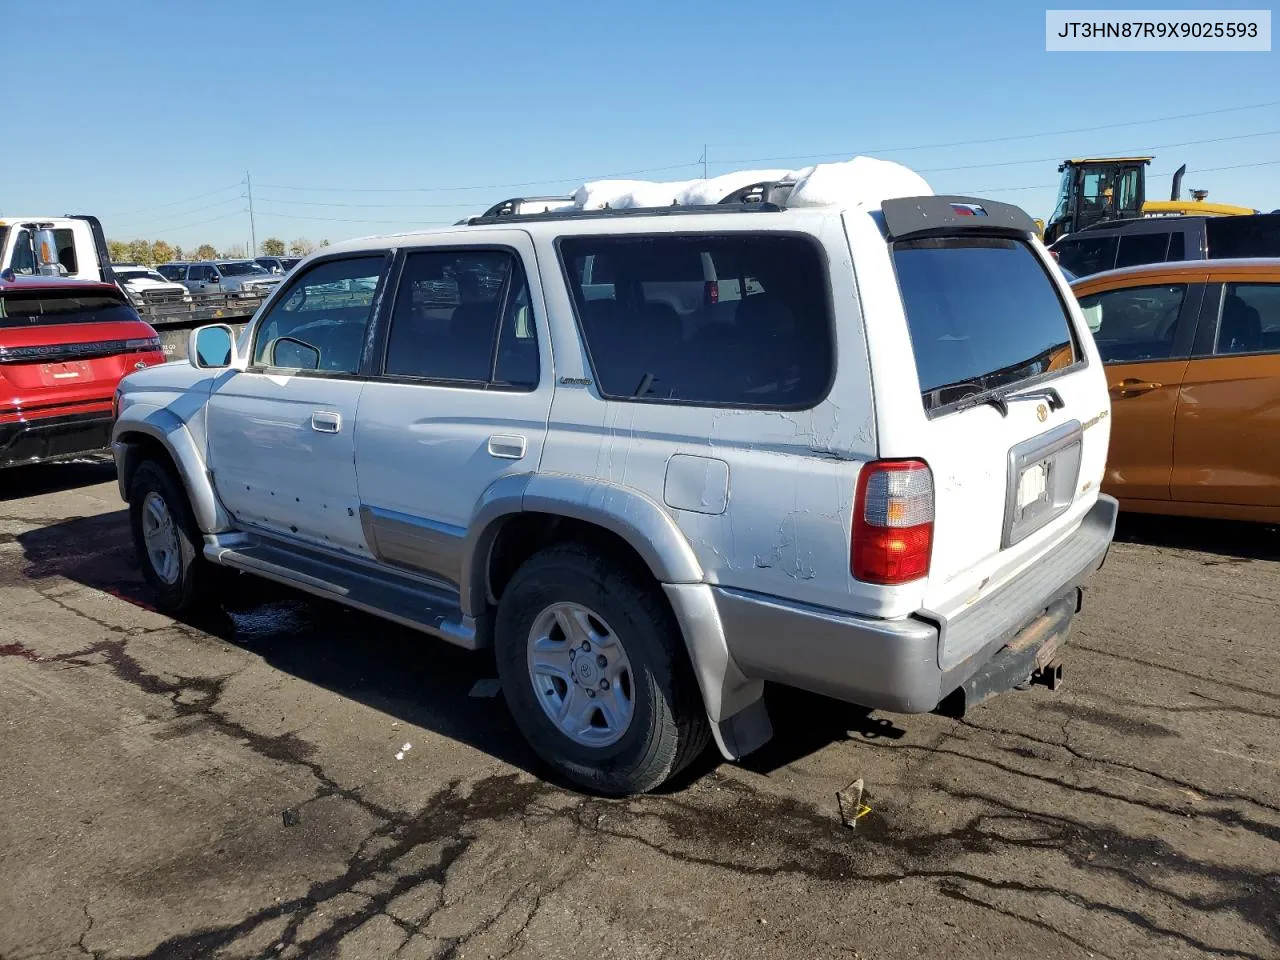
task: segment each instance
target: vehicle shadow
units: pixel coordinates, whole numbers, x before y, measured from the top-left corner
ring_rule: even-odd
[[[1252,560],[1280,560],[1280,526],[1238,521],[1212,520],[1143,514],[1121,513],[1117,523],[1115,541],[1190,550],[1219,555],[1229,559],[1209,562],[1248,562]]]
[[[471,696],[477,682],[497,677],[491,652],[471,653],[399,625],[255,577],[230,573],[224,578],[222,606],[212,611],[181,619],[186,626],[252,652],[273,667],[343,697],[368,705],[401,721],[456,740],[536,776],[564,785],[524,742],[500,695]],[[125,509],[108,514],[64,521],[19,534],[24,564],[18,576],[25,581],[65,578],[151,610],[151,593],[137,569]],[[853,737],[897,739],[904,732],[864,709],[791,689],[769,688],[768,695],[775,724],[775,739],[743,762],[750,770],[768,774],[835,742]],[[713,746],[686,771],[664,787],[663,792],[679,792],[723,762]]]
[[[71,460],[12,467],[0,471],[0,502],[11,501],[99,484],[113,479],[115,474],[115,463],[108,454]]]

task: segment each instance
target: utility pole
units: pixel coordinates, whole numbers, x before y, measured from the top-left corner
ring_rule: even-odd
[[[703,178],[704,180],[708,178],[707,173],[707,146],[704,142],[704,148],[702,154],[701,160],[703,167]]]
[[[249,220],[250,218],[251,242],[251,249],[249,255],[250,258],[256,257],[257,253],[256,238],[256,228],[255,224],[250,172],[246,171],[246,178],[245,182],[247,189]]]

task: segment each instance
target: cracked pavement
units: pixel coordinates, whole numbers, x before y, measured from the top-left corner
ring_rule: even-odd
[[[1066,689],[1003,695],[961,720],[880,715],[789,691],[770,692],[779,738],[741,767],[706,759],[663,794],[622,802],[583,796],[548,780],[498,700],[468,696],[475,681],[494,675],[491,661],[354,612],[243,578],[230,586],[227,610],[181,624],[149,610],[109,465],[74,463],[0,473],[0,959],[72,957],[735,957],[1280,957],[1280,532],[1266,528],[1127,517],[1108,563],[1093,582],[1065,653]],[[854,831],[841,826],[835,793],[860,776],[872,811]]]

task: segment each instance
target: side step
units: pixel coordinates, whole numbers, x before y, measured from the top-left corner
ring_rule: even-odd
[[[475,650],[482,645],[475,621],[461,612],[456,591],[415,578],[353,562],[315,550],[283,545],[249,534],[238,533],[207,538],[203,554],[213,563],[276,581],[431,634],[466,649]]]

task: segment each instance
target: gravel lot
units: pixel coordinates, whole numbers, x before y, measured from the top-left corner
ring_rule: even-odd
[[[497,699],[470,696],[474,683],[494,675],[491,662],[362,615],[267,586],[244,582],[224,615],[178,623],[147,609],[110,465],[63,464],[0,474],[0,957],[601,957],[1280,957],[1280,531],[1162,519],[1127,520],[1066,647],[1066,688],[997,697],[960,723],[934,716],[890,717],[783,690],[772,697],[779,738],[743,767],[706,760],[664,794],[621,803],[586,797],[549,782]],[[873,811],[854,831],[840,825],[835,793],[861,776]]]

